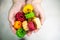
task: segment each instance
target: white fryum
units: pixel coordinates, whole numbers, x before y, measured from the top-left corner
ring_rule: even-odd
[[[39,29],[41,27],[41,23],[39,18],[34,18],[33,21],[36,25],[37,28]]]
[[[27,21],[23,21],[22,25],[24,30],[27,31],[29,30],[27,25],[28,25]]]

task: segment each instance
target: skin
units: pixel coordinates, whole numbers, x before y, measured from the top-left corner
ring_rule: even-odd
[[[44,16],[44,12],[41,6],[41,0],[12,0],[13,2],[13,4],[9,12],[8,19],[10,23],[11,28],[14,34],[16,34],[16,31],[13,27],[15,18],[14,17],[18,11],[21,11],[23,6],[26,4],[32,4],[34,8],[34,13],[35,11],[36,16],[40,18],[41,24],[45,23],[44,22],[45,17]],[[26,34],[29,36],[33,33],[30,31]],[[40,29],[36,29],[36,30],[33,31],[36,32]]]

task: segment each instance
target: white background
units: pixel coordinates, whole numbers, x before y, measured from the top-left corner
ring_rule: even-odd
[[[46,16],[45,21],[43,25],[40,30],[36,33],[33,33],[30,37],[26,36],[25,39],[28,40],[59,40],[60,38],[59,39],[60,35],[60,11],[59,13],[60,9],[60,0],[43,0],[42,2],[42,6],[44,10],[45,16]],[[0,0],[0,39],[3,40],[18,40],[18,37],[12,33],[12,32],[9,25],[8,18],[8,12],[12,4],[12,1],[10,0]]]

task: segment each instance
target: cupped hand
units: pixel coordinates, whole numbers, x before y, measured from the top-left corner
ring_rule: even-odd
[[[13,4],[10,10],[9,11],[8,19],[10,23],[11,28],[14,34],[16,34],[16,29],[14,29],[13,24],[14,26],[15,17],[16,13],[20,11],[21,11],[22,8],[25,4],[25,0],[13,0]]]
[[[43,24],[45,19],[44,12],[41,6],[41,1],[43,0],[28,0],[27,3],[28,4],[32,4],[34,8],[34,11],[37,17],[39,17],[41,22],[41,26]],[[29,37],[32,33],[32,31],[28,32],[28,33]],[[33,31],[36,32],[40,29],[36,29],[36,30]]]
[[[11,28],[14,34],[16,34],[16,31],[13,26],[14,25],[15,17],[16,13],[20,11],[21,11],[22,8],[25,4],[25,0],[13,0],[13,4],[9,12],[8,18],[10,23]],[[45,23],[44,22],[45,17],[44,16],[44,12],[41,6],[41,0],[27,0],[27,4],[32,4],[34,8],[34,13],[35,11],[36,16],[40,18],[41,24]],[[30,35],[32,32],[32,31],[30,31],[26,34]],[[37,32],[39,30],[37,29],[35,30],[33,31],[35,32]]]

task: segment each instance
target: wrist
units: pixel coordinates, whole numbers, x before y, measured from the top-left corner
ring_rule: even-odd
[[[15,2],[17,3],[13,3],[13,5],[22,5],[26,3],[24,2]]]
[[[27,4],[32,4],[32,0],[27,0]]]
[[[20,4],[25,3],[25,0],[13,0],[13,4]]]
[[[41,0],[33,0],[32,3],[33,5],[37,5],[35,4],[40,5],[41,4]]]

